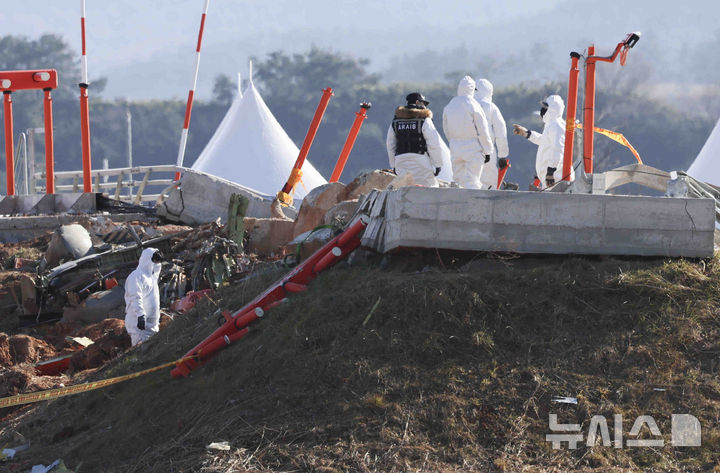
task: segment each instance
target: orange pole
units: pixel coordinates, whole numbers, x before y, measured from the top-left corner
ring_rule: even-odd
[[[46,194],[54,194],[54,151],[53,128],[52,105],[51,89],[49,88],[44,89],[44,118],[45,140],[45,153],[46,175]]]
[[[577,102],[579,74],[578,62],[581,56],[576,51],[569,54],[572,59],[569,75],[568,97],[567,101],[566,122],[565,143],[563,165],[563,176],[562,180],[569,181],[573,164],[574,138],[575,125]]]
[[[593,174],[594,137],[594,131],[595,83],[596,73],[595,75],[596,60],[594,59],[595,49],[594,45],[588,46],[588,58],[586,61],[585,86],[584,116],[583,143],[583,148],[584,168],[586,174]]]
[[[6,171],[6,187],[7,195],[11,196],[15,194],[14,169],[14,136],[12,110],[12,104],[11,91],[7,90],[3,91],[4,99],[4,114],[5,136]]]
[[[84,192],[87,193],[92,192],[91,161],[90,135],[88,97],[88,84],[80,83],[80,98],[81,120],[82,151],[83,173],[83,184]]]
[[[345,165],[358,135],[363,122],[367,117],[367,110],[371,108],[371,102],[363,102],[360,106],[360,110],[356,113],[356,117],[350,131],[331,176],[329,182],[337,182],[342,174]]]
[[[301,168],[307,156],[331,97],[333,96],[333,92],[332,88],[327,88],[323,90],[323,94],[314,115],[304,141],[292,170],[291,175],[279,194],[278,197],[284,203],[286,199],[281,198],[281,193],[288,194],[292,191],[299,178]]]

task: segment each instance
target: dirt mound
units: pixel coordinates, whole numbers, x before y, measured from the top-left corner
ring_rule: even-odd
[[[12,396],[27,393],[56,388],[67,383],[69,378],[66,376],[36,376],[34,367],[30,365],[17,365],[0,372],[0,397]],[[0,415],[6,413],[0,411]]]
[[[98,367],[117,357],[131,346],[131,341],[130,337],[124,328],[124,322],[114,319],[121,324],[113,324],[115,328],[108,328],[101,337],[95,339],[95,343],[72,355],[70,372],[76,372],[90,369]],[[97,330],[92,334],[97,335]]]
[[[96,341],[104,337],[108,334],[117,332],[118,333],[124,331],[125,325],[123,320],[111,318],[110,319],[106,319],[94,324],[83,327],[77,330],[73,333],[73,336],[78,337],[87,337],[94,341]]]
[[[14,429],[34,442],[27,454],[37,463],[62,457],[70,467],[81,463],[89,471],[164,472],[169,470],[190,472],[261,471],[592,471],[622,468],[626,471],[704,471],[717,465],[720,437],[714,429],[720,398],[717,376],[717,341],[720,337],[720,263],[716,260],[706,262],[564,258],[488,260],[486,264],[465,266],[473,271],[458,271],[451,258],[433,253],[443,270],[418,264],[394,266],[405,270],[337,268],[321,275],[306,292],[294,295],[250,328],[250,334],[183,380],[170,379],[168,370],[96,391],[43,404],[2,428],[0,442]],[[237,309],[267,286],[267,279],[260,278],[220,289],[211,301],[206,299],[147,342],[95,373],[91,380],[123,375],[176,359],[217,327],[217,308]],[[587,425],[591,416],[622,414],[626,435],[638,415],[653,415],[666,439],[666,446],[655,449],[603,447],[553,450],[546,440],[549,413],[558,413],[560,422]],[[689,412],[699,419],[704,429],[702,448],[673,449],[669,439],[671,412]],[[209,443],[227,441],[231,450],[220,452],[205,449]],[[552,403],[553,396],[574,396],[579,403],[567,405]]]
[[[0,333],[0,366],[11,366],[23,363],[32,363],[55,356],[57,351],[49,344],[43,340],[26,335],[14,335],[10,337],[3,333]]]

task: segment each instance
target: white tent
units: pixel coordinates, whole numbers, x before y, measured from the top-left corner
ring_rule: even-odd
[[[299,152],[299,150],[275,118],[267,106],[251,81],[244,94],[238,94],[215,133],[191,168],[214,175],[239,184],[270,196],[276,195],[286,183]],[[307,159],[302,167],[303,174],[302,182],[297,184],[294,196],[296,200],[302,199],[310,190],[327,182]]]
[[[720,119],[713,130],[706,142],[687,172],[691,176],[701,181],[707,182],[716,186],[720,186]]]

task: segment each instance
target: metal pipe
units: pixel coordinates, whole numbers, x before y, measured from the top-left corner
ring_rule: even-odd
[[[52,104],[51,89],[44,89],[44,123],[45,145],[46,182],[46,194],[54,194],[55,190],[54,161],[54,146],[53,125]],[[83,172],[84,186],[89,188],[91,184],[89,161],[89,155],[88,160],[87,173],[84,165]],[[89,192],[87,189],[85,192]]]
[[[290,176],[281,190],[277,195],[278,200],[287,205],[292,205],[292,193],[302,174],[301,168],[307,156],[331,97],[333,96],[333,92],[332,88],[323,89],[323,94],[318,105],[295,163],[291,171]]]
[[[4,119],[5,141],[6,167],[6,192],[8,196],[15,195],[14,168],[14,136],[12,110],[12,104],[11,91],[8,90],[3,91],[4,103]]]
[[[192,85],[189,91],[186,106],[185,115],[176,165],[180,168],[183,164],[187,141],[194,94],[196,88],[199,71],[201,45],[206,17],[208,10],[210,0],[205,0],[198,36]],[[175,181],[179,181],[181,176],[180,171],[176,171],[175,176]]]
[[[360,106],[360,110],[356,113],[356,117],[350,131],[329,181],[330,182],[337,182],[341,175],[350,153],[353,147],[363,122],[367,117],[367,110],[371,108],[371,102],[363,102]]]
[[[579,72],[578,63],[581,56],[578,52],[570,52],[571,60],[571,66],[569,74],[569,79],[566,120],[565,143],[563,165],[562,180],[570,181],[573,164],[574,137],[577,103]]]
[[[596,58],[593,57],[595,53],[595,48],[593,44],[588,47],[588,59],[586,60],[585,81],[584,113],[583,146],[583,158],[585,173],[589,175],[593,173],[594,135],[595,115],[594,117],[595,99],[595,81],[596,75],[595,71],[596,63]]]
[[[82,155],[83,171],[83,188],[85,193],[92,192],[91,159],[91,148],[89,118],[88,93],[89,85],[87,67],[86,42],[86,15],[85,0],[81,0],[81,82],[79,83],[80,93],[80,110]],[[47,192],[49,194],[54,193],[54,179],[51,172],[47,172],[48,179]],[[50,163],[48,161],[48,154],[46,150],[46,171]],[[46,145],[48,142],[47,125],[46,127]],[[48,119],[46,115],[46,126]]]

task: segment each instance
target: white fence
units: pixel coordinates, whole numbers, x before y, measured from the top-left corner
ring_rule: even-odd
[[[93,191],[107,193],[114,199],[139,204],[143,202],[162,201],[165,195],[174,184],[173,178],[176,171],[182,172],[185,168],[169,165],[159,165],[157,166],[141,166],[129,168],[103,169],[91,171],[93,183]],[[79,171],[65,171],[55,172],[55,192],[83,192],[83,171]],[[34,173],[33,189],[37,193],[44,193],[46,188],[42,185],[45,181],[45,172]],[[149,194],[148,189],[155,191]]]

